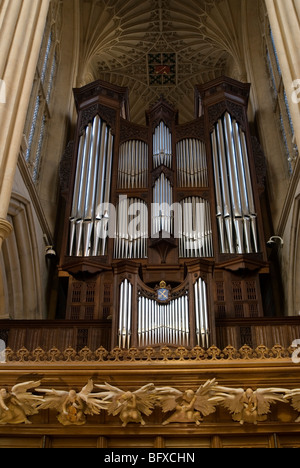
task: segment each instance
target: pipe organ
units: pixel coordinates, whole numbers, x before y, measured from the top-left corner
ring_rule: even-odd
[[[90,310],[89,319],[100,323],[109,321],[111,328],[111,346],[124,348],[164,346],[207,347],[216,342],[216,322],[225,318],[252,318],[263,316],[265,312],[261,285],[265,284],[269,266],[266,253],[262,218],[255,149],[252,144],[247,115],[250,85],[223,77],[195,88],[196,98],[195,120],[180,124],[176,109],[162,98],[146,114],[146,126],[130,122],[128,111],[128,90],[102,81],[95,82],[74,91],[78,120],[74,142],[64,156],[61,166],[62,187],[65,200],[65,221],[59,270],[66,319],[74,319],[74,311]],[[89,290],[89,295],[77,293]]]

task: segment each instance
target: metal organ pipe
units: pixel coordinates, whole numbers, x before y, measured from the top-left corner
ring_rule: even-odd
[[[125,348],[129,349],[131,344],[131,340],[132,308],[132,291],[133,287],[131,283],[126,279],[120,284],[119,316],[119,326],[118,330],[119,342],[119,348]]]
[[[198,346],[209,347],[209,337],[210,333],[209,326],[208,307],[207,296],[207,287],[205,282],[201,278],[194,284],[195,309],[196,329],[197,340]]]
[[[77,165],[70,222],[70,235],[69,256],[92,256],[105,255],[106,251],[106,239],[99,239],[98,233],[99,223],[106,223],[109,216],[109,213],[103,209],[104,204],[108,204],[110,200],[110,194],[112,170],[113,145],[114,139],[110,127],[97,115],[93,120],[86,128],[80,139],[79,144]]]
[[[211,135],[214,169],[217,216],[219,229],[221,253],[241,254],[246,253],[259,253],[257,229],[257,216],[255,208],[249,163],[248,151],[245,134],[242,130],[237,122],[227,112],[221,120],[220,118]]]
[[[255,208],[254,198],[251,177],[249,162],[247,145],[245,133],[240,129],[239,133],[242,151],[242,158],[245,171],[245,176],[248,196],[250,216],[252,237],[254,244],[254,252],[259,252],[259,244],[257,232],[257,216]]]
[[[71,226],[70,227],[70,236],[69,255],[72,256],[73,254],[73,249],[75,241],[75,237],[76,221],[78,218],[78,211],[79,199],[80,187],[82,178],[81,177],[81,173],[83,166],[84,155],[85,133],[80,138],[79,145],[77,165],[76,172],[73,199],[71,214],[70,219]]]
[[[139,347],[153,346],[158,345],[165,344],[177,346],[189,346],[190,342],[189,306],[188,296],[186,295],[173,299],[167,304],[162,304],[153,299],[140,295],[138,302],[138,341]]]

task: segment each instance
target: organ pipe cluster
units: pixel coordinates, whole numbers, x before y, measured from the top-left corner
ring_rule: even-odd
[[[190,188],[197,187],[207,187],[208,185],[207,159],[206,154],[206,148],[204,143],[195,139],[186,139],[179,142],[176,147],[177,157],[177,170],[178,186]]]
[[[172,166],[172,135],[169,129],[162,120],[160,124],[156,129],[153,137],[153,165],[154,169],[158,168],[159,166],[163,165],[169,168],[173,167]]]
[[[105,255],[106,251],[106,238],[102,238],[99,235],[100,230],[105,228],[109,217],[108,205],[110,201],[110,196],[112,173],[112,165],[114,138],[108,125],[97,115],[89,125],[85,129],[80,138],[78,151],[78,155],[72,206],[70,220],[70,234],[69,255],[89,257],[94,256]]]
[[[210,203],[200,197],[189,197],[181,201],[182,226],[180,226],[179,239],[179,257],[184,258],[200,258],[213,257],[213,242],[211,218]]]
[[[213,155],[217,217],[219,230],[221,253],[239,254],[250,253],[259,253],[259,248],[257,230],[257,216],[255,208],[252,184],[251,180],[246,137],[239,125],[227,112],[222,119],[219,119],[211,136]]]
[[[140,347],[151,346],[162,344],[166,344],[180,346],[189,346],[190,341],[189,308],[189,303],[187,294],[172,300],[166,304],[162,304],[153,299],[142,296],[139,297],[138,308],[138,342]]]
[[[173,188],[169,180],[164,173],[161,173],[160,177],[156,180],[153,192],[152,233],[154,236],[162,231],[167,233],[173,236],[173,218],[171,209],[173,204]]]
[[[116,237],[114,245],[114,258],[119,259],[132,259],[147,258],[148,221],[148,212],[147,205],[144,201],[137,198],[127,198],[126,196],[121,198],[116,211],[117,224],[116,231]]]
[[[118,175],[118,187],[121,189],[131,189],[148,187],[148,145],[142,141],[130,140],[120,146]]]
[[[190,302],[189,298],[188,291],[177,297],[171,297],[169,301],[163,303],[151,297],[148,297],[141,292],[138,298],[138,312],[137,331],[138,347],[154,346],[163,344],[188,347],[191,346],[191,332],[190,328],[191,324]],[[209,347],[210,331],[208,306],[207,287],[205,281],[200,277],[194,286],[195,319],[195,323],[197,342],[198,346]],[[119,343],[120,348],[130,348],[132,339],[132,323],[133,293],[133,287],[129,280],[125,279],[120,286],[119,309],[119,325],[118,329]]]

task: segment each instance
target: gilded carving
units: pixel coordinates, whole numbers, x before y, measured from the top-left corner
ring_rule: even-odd
[[[0,425],[8,425],[31,424],[28,417],[39,413],[37,408],[42,399],[41,397],[34,395],[29,390],[39,386],[41,382],[31,381],[15,385],[9,392],[4,388],[0,390]]]
[[[300,389],[293,389],[295,390],[288,391],[284,397],[286,400],[290,400],[291,399],[292,406],[299,414],[300,412]],[[299,415],[295,422],[298,423],[300,422],[300,413]]]
[[[45,394],[43,401],[37,405],[40,411],[47,409],[56,410],[58,414],[57,418],[60,423],[65,426],[74,425],[80,426],[86,424],[86,415],[99,415],[102,409],[107,409],[107,403],[103,402],[99,397],[99,395],[92,393],[94,386],[93,380],[89,380],[87,385],[78,393],[74,390],[66,391],[60,391],[53,389],[36,389],[37,392]]]
[[[209,400],[226,408],[232,415],[233,420],[240,423],[242,425],[245,423],[257,425],[260,422],[267,421],[267,415],[271,412],[270,407],[277,402],[286,402],[284,398],[287,390],[278,388],[260,389],[254,391],[250,388],[245,391],[243,388],[237,389],[216,386],[212,389],[215,395]]]
[[[186,424],[193,423],[200,426],[204,419],[215,412],[219,406],[223,407],[232,415],[232,419],[242,425],[247,424],[256,425],[261,422],[265,422],[271,412],[271,406],[280,403],[289,404],[289,399],[293,408],[300,413],[300,389],[291,390],[279,388],[261,388],[254,391],[251,387],[246,390],[219,386],[215,379],[209,380],[197,389],[189,388],[182,390],[170,387],[157,387],[152,383],[135,390],[124,390],[113,386],[107,383],[100,385],[96,384],[90,379],[87,384],[79,393],[74,389],[69,390],[45,389],[40,388],[41,382],[31,381],[15,385],[9,392],[4,388],[0,390],[0,425],[9,425],[32,424],[27,418],[37,414],[43,410],[57,411],[58,422],[64,426],[81,426],[87,424],[87,417],[98,415],[103,411],[111,416],[119,418],[124,428],[129,424],[139,424],[143,426],[147,424],[146,417],[150,417],[155,408],[160,408],[164,414],[173,413],[161,424],[165,426],[173,423]],[[298,416],[296,423],[300,421]]]
[[[141,424],[142,426],[147,425],[143,418],[143,415],[150,416],[154,410],[156,397],[154,384],[149,384],[134,392],[128,391],[126,392],[118,388],[112,386],[106,383],[105,385],[96,385],[96,387],[102,390],[106,390],[101,394],[103,401],[108,403],[108,409],[107,407],[108,414],[119,417],[125,427],[130,423]]]
[[[212,390],[217,382],[214,380],[207,382],[196,391],[190,389],[183,392],[170,387],[160,388],[156,388],[157,401],[163,412],[166,413],[171,411],[175,411],[167,420],[163,422],[163,426],[173,423],[194,423],[199,427],[204,417],[208,416],[216,411],[216,404],[210,400]]]

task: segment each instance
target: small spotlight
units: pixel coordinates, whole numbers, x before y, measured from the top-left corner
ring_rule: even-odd
[[[51,259],[55,258],[56,257],[57,257],[56,251],[54,250],[53,246],[46,246],[45,250],[45,254],[46,258]]]
[[[272,236],[267,243],[268,248],[269,247],[273,247],[274,245],[278,245],[278,242],[282,248],[284,246],[284,242],[282,238],[278,236]]]

